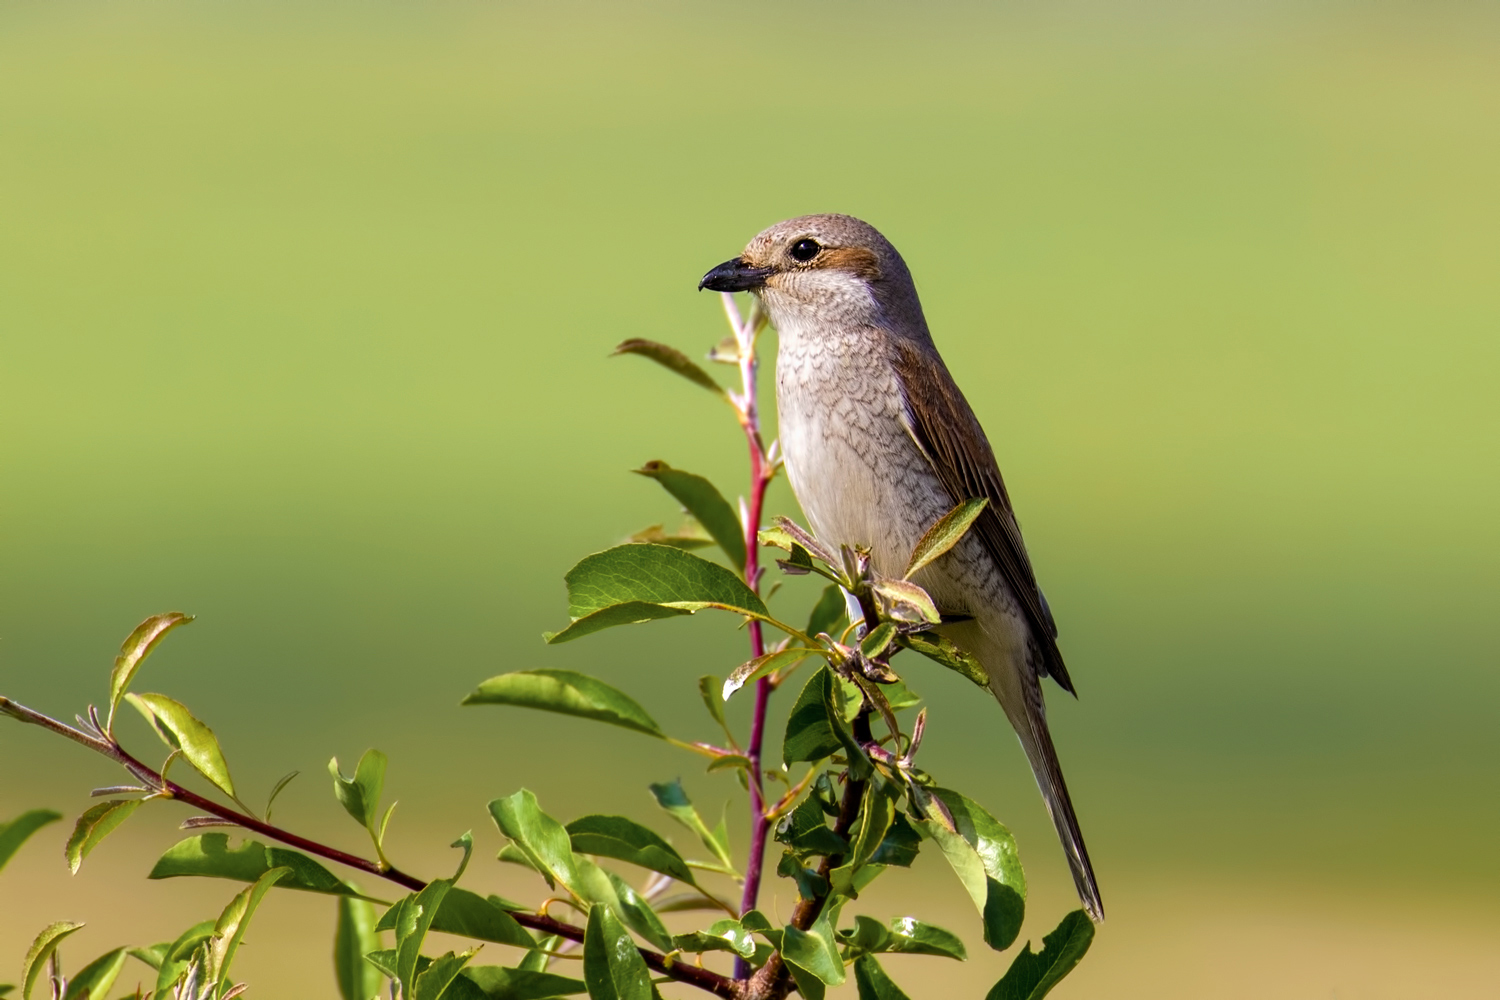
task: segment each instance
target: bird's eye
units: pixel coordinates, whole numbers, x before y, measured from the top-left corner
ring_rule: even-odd
[[[790,248],[790,255],[796,260],[804,263],[813,259],[822,249],[819,243],[811,239],[801,239]]]

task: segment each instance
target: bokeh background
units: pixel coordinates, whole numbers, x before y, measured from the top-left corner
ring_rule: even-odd
[[[453,836],[476,829],[475,886],[537,895],[518,871],[485,859],[500,845],[482,804],[525,785],[564,819],[597,808],[657,824],[644,784],[679,774],[710,815],[734,797],[732,780],[632,733],[512,710],[456,706],[480,678],[544,665],[589,670],[634,694],[675,734],[710,735],[692,681],[740,662],[744,638],[723,621],[684,619],[546,648],[539,635],[565,620],[561,574],[580,556],[675,514],[665,494],[627,470],[655,457],[743,489],[743,452],[728,414],[705,394],[638,359],[605,357],[623,337],[649,336],[700,354],[725,332],[716,296],[694,293],[695,279],[770,222],[809,211],[849,211],[881,226],[912,264],[936,337],[999,452],[1082,699],[1051,694],[1053,722],[1110,908],[1091,954],[1056,997],[1396,998],[1500,996],[1496,635],[1500,301],[1500,18],[1485,4],[852,4],[4,4],[0,23],[0,692],[65,717],[103,696],[114,649],[137,620],[173,608],[200,616],[151,659],[138,686],[177,695],[215,728],[252,803],[286,770],[304,771],[278,801],[278,820],[357,849],[361,838],[328,795],[325,761],[379,746],[391,756],[394,857],[420,874],[449,871]],[[0,876],[0,979],[13,980],[32,934],[55,918],[90,922],[64,949],[75,962],[122,943],[151,943],[219,910],[233,886],[142,879],[184,812],[170,804],[141,812],[70,879],[60,858],[66,823],[44,830]],[[932,706],[925,766],[992,807],[1016,830],[1034,889],[1026,935],[1038,940],[1074,902],[1065,869],[1022,759],[997,710],[959,680],[917,663],[912,682]],[[937,858],[926,858],[860,909],[923,916],[961,932],[972,960],[891,963],[913,998],[981,996],[1009,961],[984,949],[965,896]],[[285,892],[264,909],[239,966],[261,996],[331,997],[332,901]],[[43,805],[75,816],[119,772],[43,732],[0,724],[0,819]],[[790,586],[777,604],[798,616],[809,591]],[[771,510],[796,509],[780,484]]]

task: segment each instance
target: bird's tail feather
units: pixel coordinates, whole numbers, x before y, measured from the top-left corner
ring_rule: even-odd
[[[1101,922],[1105,916],[1096,879],[1044,715],[1034,709],[1027,712],[1026,726],[1017,726],[1018,736],[1028,758],[1040,790],[1067,857],[1080,898],[1089,917],[1096,922]]]

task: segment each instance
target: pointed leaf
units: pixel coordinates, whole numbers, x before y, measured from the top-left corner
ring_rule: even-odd
[[[700,931],[674,937],[674,947],[679,950],[696,953],[714,950],[730,952],[746,959],[752,958],[756,953],[757,944],[751,933],[744,928],[737,919],[720,919],[713,924],[705,931]]]
[[[605,627],[712,607],[757,617],[769,617],[768,609],[737,575],[725,567],[671,546],[631,543],[586,556],[566,574],[572,625],[547,637],[550,643],[565,641]],[[606,610],[630,603],[632,616],[625,619],[591,617]],[[662,613],[647,610],[654,604]]]
[[[155,970],[159,970],[163,961],[171,946],[171,942],[164,942],[148,947],[127,949],[127,954]]]
[[[894,821],[895,813],[894,790],[883,782],[871,780],[867,785],[849,853],[843,859],[843,864],[829,873],[830,883],[834,892],[851,897],[857,896],[855,877],[870,861]]]
[[[329,761],[328,770],[334,781],[334,790],[337,798],[351,817],[367,829],[373,838],[377,832],[375,824],[388,761],[386,755],[377,749],[366,750],[360,759],[353,778],[343,778],[336,756]]]
[[[558,632],[542,633],[545,641],[552,644],[568,641],[612,627],[644,623],[650,621],[692,615],[695,609],[683,607],[672,607],[640,601],[627,601],[600,609],[573,620],[571,624]]]
[[[1081,909],[1067,914],[1053,932],[1044,937],[1044,947],[1040,953],[1033,954],[1029,942],[1013,962],[1006,974],[987,994],[986,1000],[1042,1000],[1081,960],[1089,948],[1095,932],[1094,925]]]
[[[22,972],[22,1000],[28,1000],[37,981],[44,977],[48,960],[63,939],[85,926],[81,923],[61,921],[52,924],[42,930],[34,940],[25,957]]]
[[[216,921],[208,920],[195,925],[184,932],[167,947],[159,967],[155,994],[160,997],[170,996],[170,988],[182,976],[198,949],[212,936]]]
[[[892,824],[881,843],[869,861],[873,864],[909,867],[918,855],[920,847],[921,836],[899,812],[894,816]]]
[[[452,884],[448,879],[436,879],[414,895],[407,897],[397,905],[402,908],[396,922],[397,949],[396,970],[402,997],[412,997],[421,948],[432,922]]]
[[[47,809],[36,809],[23,813],[15,819],[6,823],[0,824],[0,869],[3,869],[5,865],[21,846],[39,829],[62,818],[61,814]]]
[[[316,861],[298,852],[283,848],[269,847],[251,839],[233,848],[229,846],[227,833],[209,833],[191,837],[179,842],[162,855],[147,877],[153,879],[187,876],[214,877],[254,883],[273,868],[285,867],[291,870],[276,883],[281,888],[338,895],[363,896],[355,887],[340,880]]]
[[[429,964],[426,969],[416,976],[412,993],[413,1000],[438,1000],[482,946],[478,946],[473,949],[460,953],[449,952]]]
[[[624,354],[636,354],[650,359],[704,388],[724,398],[728,398],[726,391],[699,366],[680,351],[664,344],[640,338],[631,338],[616,346],[612,356]]]
[[[667,842],[648,828],[621,816],[588,815],[566,825],[574,852],[622,860],[663,874],[689,884],[696,884],[692,873],[679,853]]]
[[[920,954],[947,957],[962,961],[967,959],[966,949],[960,938],[945,929],[908,917],[900,917],[892,920],[890,926],[891,941],[885,950],[896,953]]]
[[[339,897],[338,902],[334,954],[335,975],[340,997],[344,1000],[370,1000],[380,992],[383,978],[378,970],[364,959],[364,955],[380,949],[380,940],[376,930],[376,917],[373,905],[366,900],[350,897]]]
[[[780,668],[797,663],[810,656],[818,654],[819,650],[802,647],[791,647],[756,657],[736,667],[725,681],[722,688],[722,699],[726,701],[747,683]]]
[[[153,726],[161,737],[169,746],[181,750],[183,755],[200,773],[232,798],[236,796],[227,765],[213,731],[199,720],[181,703],[162,694],[126,694],[126,698]]]
[[[70,872],[76,874],[83,860],[105,837],[122,823],[142,804],[141,800],[110,800],[93,805],[80,816],[65,848],[65,852]]]
[[[109,721],[111,726],[114,714],[119,702],[126,692],[136,672],[164,636],[174,628],[191,622],[194,618],[178,611],[150,617],[140,624],[123,643],[111,673]]]
[[[863,655],[872,659],[880,656],[885,653],[894,640],[897,634],[896,626],[891,621],[886,621],[879,624],[864,637],[860,644],[860,650]]]
[[[888,977],[876,959],[871,955],[865,954],[854,962],[854,974],[858,991],[858,1000],[909,1000],[908,996]]]
[[[700,840],[726,868],[733,869],[732,859],[725,845],[708,829],[683,788],[679,778],[671,782],[650,784],[650,790],[658,805],[684,826],[698,836]]]
[[[929,801],[926,810],[929,817],[918,825],[939,845],[981,914],[985,941],[995,950],[1004,950],[1014,942],[1023,920],[1026,885],[1014,839],[1006,828],[975,803],[958,793],[933,787],[930,792],[942,805]]]
[[[64,1000],[104,1000],[123,968],[128,957],[127,949],[121,947],[106,953],[87,965],[69,978]]]
[[[293,872],[289,867],[277,867],[269,870],[252,885],[235,896],[226,907],[216,923],[209,951],[209,965],[206,971],[215,980],[227,980],[233,962],[243,938],[245,930],[264,896],[277,881]]]
[[[833,925],[837,918],[841,903],[830,903],[806,932],[789,925],[784,929],[781,950],[783,958],[791,968],[799,988],[808,1000],[823,995],[820,986],[812,983],[810,977],[815,977],[820,985],[839,986],[845,981],[846,975]]]
[[[915,573],[941,556],[959,542],[988,504],[988,498],[971,498],[960,504],[944,515],[927,530],[914,548],[904,577],[908,579]]]
[[[536,947],[536,941],[507,911],[490,900],[462,888],[454,887],[447,893],[430,925],[429,930],[454,934],[476,940],[505,944],[529,949]],[[377,931],[395,930],[398,907],[391,907],[373,928]]]
[[[495,966],[466,967],[462,975],[478,985],[485,995],[501,1000],[549,1000],[556,997],[587,992],[587,984],[581,980],[547,973],[543,971]]]
[[[597,906],[590,909],[584,944],[583,969],[590,1000],[653,1000],[655,993],[649,970],[629,934],[608,907]]]
[[[695,519],[688,518],[684,525],[674,533],[667,532],[661,524],[652,525],[628,536],[629,542],[660,544],[689,550],[713,546],[715,542]]]
[[[789,715],[783,746],[783,761],[787,764],[798,762],[814,762],[830,756],[842,749],[843,743],[835,733],[825,705],[830,679],[829,671],[823,666],[809,677]]]
[[[657,723],[639,704],[619,690],[587,675],[570,671],[549,669],[513,672],[496,676],[482,682],[474,692],[464,699],[463,704],[499,704],[531,708],[601,721],[661,738],[666,737]]]
[[[488,809],[498,828],[523,852],[534,867],[548,878],[549,884],[560,883],[570,887],[577,883],[576,861],[566,827],[541,810],[534,794],[524,788],[511,796],[490,802]]]
[[[721,686],[717,678],[711,675],[704,675],[699,678],[698,684],[700,696],[706,708],[711,716],[725,733],[732,743],[734,735],[730,732],[723,708],[723,700],[720,695]]]
[[[645,940],[665,952],[673,949],[672,937],[648,902],[615,873],[602,870],[609,880],[619,902],[617,912],[623,922]]]
[[[661,461],[651,461],[636,472],[641,475],[654,479],[676,499],[709,533],[735,566],[743,570],[746,563],[746,552],[744,529],[735,511],[713,484],[704,477],[673,468]]]
[[[898,641],[900,645],[918,652],[959,673],[980,687],[988,688],[989,680],[988,673],[977,658],[946,637],[931,633],[919,633],[901,636]]]
[[[902,580],[880,580],[873,584],[872,589],[882,617],[905,623],[934,625],[941,622],[941,616],[931,596],[917,584]]]

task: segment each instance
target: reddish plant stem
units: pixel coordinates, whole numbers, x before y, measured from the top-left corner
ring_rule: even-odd
[[[745,512],[744,532],[746,549],[745,580],[752,591],[759,594],[760,571],[758,537],[765,495],[775,471],[767,453],[760,427],[757,394],[758,357],[755,348],[760,317],[754,310],[748,318],[742,318],[730,294],[725,293],[722,301],[739,349],[741,387],[736,406],[748,446],[750,465],[750,490]],[[763,873],[765,845],[770,824],[767,820],[762,760],[769,697],[773,689],[769,679],[763,677],[758,681],[747,750],[751,828],[745,879],[740,909],[741,916],[756,907]],[[748,626],[752,658],[763,656],[767,650],[760,621],[751,621]],[[741,958],[735,960],[735,978],[743,980],[750,976],[750,966]]]
[[[163,777],[160,773],[141,762],[112,739],[102,739],[0,696],[0,712],[26,723],[34,724],[72,740],[120,764],[139,780],[163,796],[179,800],[201,811],[310,854],[392,882],[412,891],[420,891],[429,883],[407,873],[308,839],[218,803]],[[674,979],[730,1000],[737,996],[736,985],[733,980],[697,966],[671,960],[659,952],[641,947],[640,952],[648,967]],[[585,929],[559,921],[546,915],[510,910],[510,914],[520,925],[545,933],[580,942],[584,941]]]

